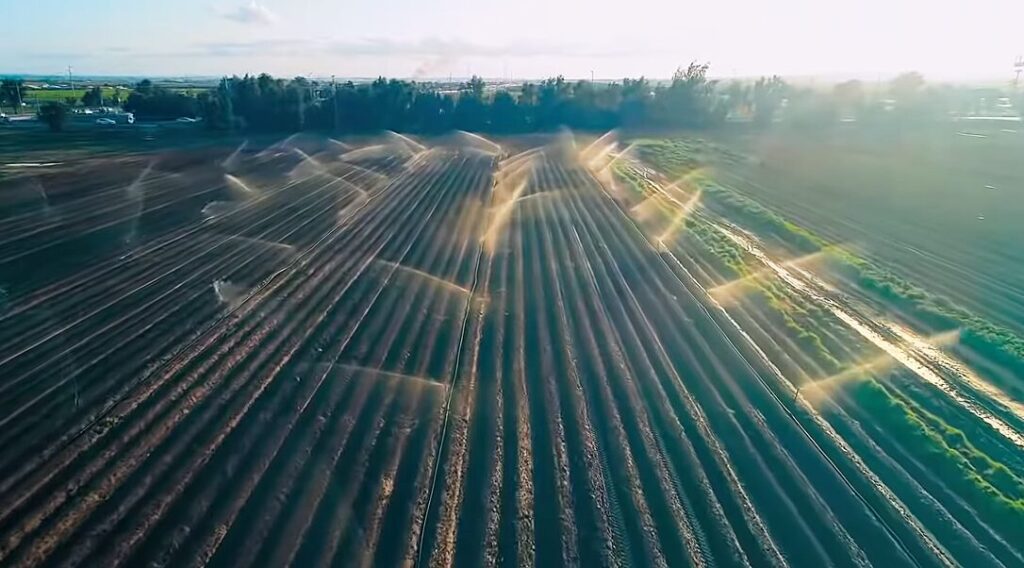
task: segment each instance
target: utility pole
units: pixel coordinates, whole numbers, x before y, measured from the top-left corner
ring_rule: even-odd
[[[226,75],[222,77],[221,85],[218,89],[219,93],[224,99],[220,102],[224,105],[223,112],[226,117],[228,132],[234,132],[234,128],[235,122],[234,117],[232,95],[232,81]]]
[[[332,73],[331,80],[332,78],[332,93],[334,113],[334,131],[335,133],[339,132],[339,112],[338,105],[337,86],[335,77]]]
[[[72,92],[72,96],[74,96],[74,84],[72,74],[72,66],[68,64],[67,71],[68,69],[68,74],[70,86]]]

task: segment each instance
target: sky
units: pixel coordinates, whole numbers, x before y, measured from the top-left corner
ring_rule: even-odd
[[[1024,54],[1024,0],[513,0],[269,0],[0,0],[4,24],[0,63],[0,74],[64,74],[69,64],[77,75],[213,76],[266,72],[280,76],[363,77],[382,75],[407,78],[463,77],[474,74],[490,78],[541,78],[561,74],[571,78],[669,77],[675,69],[694,60],[709,63],[714,77],[748,77],[773,74],[792,77],[886,79],[902,71],[916,70],[933,80],[1011,80],[1015,57]]]

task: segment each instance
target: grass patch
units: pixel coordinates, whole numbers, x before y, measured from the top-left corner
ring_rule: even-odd
[[[973,508],[984,515],[994,528],[1013,542],[1024,540],[1024,480],[1008,468],[977,449],[963,433],[904,397],[872,379],[859,384],[853,388],[852,394],[860,405],[874,417],[885,431],[901,441],[907,450],[926,467],[937,474]]]
[[[38,101],[39,104],[56,101],[64,102],[69,98],[73,98],[76,102],[81,100],[82,96],[91,88],[77,88],[73,90],[69,89],[22,89],[22,98],[23,102],[33,106]],[[112,101],[114,95],[119,93],[123,101],[131,92],[129,88],[101,87],[102,92],[105,103],[110,104],[108,101]]]

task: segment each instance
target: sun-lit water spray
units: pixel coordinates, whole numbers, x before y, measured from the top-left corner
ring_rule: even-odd
[[[296,255],[296,249],[294,245],[280,242],[234,235],[228,236],[228,240],[272,249],[290,257]]]
[[[710,168],[701,166],[693,169],[686,173],[667,185],[660,188],[662,192],[676,199],[684,198],[688,193],[696,189],[700,190],[699,182],[710,172]]]
[[[14,169],[19,168],[47,168],[57,166],[62,164],[62,162],[48,162],[36,163],[22,162],[20,163],[11,163],[3,164],[3,167],[8,168]]]
[[[238,209],[238,204],[234,202],[220,201],[211,201],[202,208],[201,213],[205,220],[211,220],[211,219],[232,213]]]
[[[667,212],[667,203],[659,194],[652,194],[630,207],[629,212],[632,217],[639,222],[644,223],[648,223],[664,216]]]
[[[282,141],[278,143],[278,147],[283,150],[287,149],[294,146],[295,141],[301,134],[300,132],[296,132],[282,140]]]
[[[295,133],[276,143],[269,146],[258,154],[257,156],[261,158],[271,155],[281,153],[292,147],[295,140],[301,133]]]
[[[685,209],[687,203],[695,191],[702,191],[701,187],[695,183],[707,169],[702,167],[694,169],[668,185],[662,185],[644,175],[645,187],[650,190],[645,201],[664,199],[668,201],[672,206]],[[603,170],[604,175],[613,177],[610,167]],[[640,175],[640,170],[634,167],[629,168]],[[597,176],[600,180],[601,172],[598,172]],[[690,186],[684,191],[685,186]]]
[[[543,155],[542,151],[537,150],[524,152],[513,159],[502,161],[494,174],[495,186],[493,192],[493,202],[502,203],[513,198],[512,196],[523,189],[521,186],[530,178]]]
[[[564,192],[560,190],[550,190],[548,191],[538,192],[519,197],[514,200],[514,203],[518,203],[520,204],[525,202],[560,197]]]
[[[359,210],[365,204],[369,197],[369,196],[365,191],[357,196],[354,200],[337,211],[336,216],[336,223],[339,227],[345,225],[352,221]]]
[[[126,246],[130,248],[134,247],[138,238],[138,232],[142,214],[145,206],[145,200],[142,185],[145,179],[149,174],[154,164],[151,161],[136,178],[126,189],[126,194],[129,200],[134,202],[134,211],[129,228],[124,240]]]
[[[822,379],[812,381],[798,387],[797,393],[811,404],[816,406],[827,400],[831,399],[833,394],[848,385],[868,380],[892,369],[896,368],[899,364],[897,360],[887,354],[883,354],[863,363],[844,370],[840,372]]]
[[[214,280],[212,284],[213,289],[218,301],[231,309],[238,307],[245,299],[250,291],[246,288],[225,280]]]
[[[348,161],[364,159],[373,159],[386,156],[388,153],[388,149],[386,145],[382,144],[373,144],[375,145],[366,146],[352,150],[342,155],[340,159],[344,161]]]
[[[462,130],[459,130],[455,132],[464,139],[468,139],[471,143],[475,142],[474,146],[486,152],[496,154],[501,154],[503,150],[501,146],[494,142],[480,135]],[[480,148],[481,145],[484,148]]]
[[[524,160],[532,158],[543,151],[543,148],[534,147],[508,157],[500,161],[498,167],[499,170],[513,166]]]
[[[376,262],[385,267],[393,268],[397,273],[423,280],[438,286],[448,291],[462,295],[471,296],[472,292],[470,289],[421,270],[386,260],[377,260]]]
[[[594,155],[588,158],[584,156],[581,156],[581,162],[589,169],[596,172],[604,170],[605,166],[608,162],[608,158],[615,149],[615,144],[611,144],[599,149]]]
[[[360,374],[365,377],[370,377],[392,379],[402,382],[411,386],[416,386],[421,388],[438,389],[443,389],[447,388],[445,384],[422,375],[413,375],[347,363],[339,363],[334,365],[334,368],[340,371],[346,371]]]
[[[238,168],[241,161],[241,154],[248,144],[248,140],[244,140],[221,164],[222,168],[228,171],[233,171]]]
[[[502,166],[495,172],[494,177],[497,185],[496,190],[498,190],[504,186],[518,187],[518,185],[523,179],[531,174],[536,166],[540,154],[532,154],[514,162]]]
[[[327,138],[327,144],[330,146],[332,150],[337,151],[342,153],[350,151],[352,148],[352,146],[333,138]]]
[[[1002,419],[964,394],[954,381],[963,382],[977,390],[984,388],[993,401],[1016,413],[1018,418],[1024,419],[1024,408],[987,382],[976,376],[963,374],[957,371],[957,366],[946,366],[941,359],[934,359],[934,350],[922,350],[915,347],[915,342],[888,337],[884,331],[892,333],[896,324],[875,321],[823,294],[824,287],[819,284],[817,278],[808,278],[806,270],[801,273],[787,268],[769,257],[749,239],[725,228],[720,228],[728,236],[747,250],[773,271],[782,282],[816,302],[862,337],[897,361],[919,378],[937,389],[1015,445],[1024,449],[1024,435]],[[908,330],[904,329],[904,333],[914,335]]]
[[[292,148],[292,152],[300,158],[300,162],[289,172],[288,176],[293,180],[307,178],[315,175],[328,173],[326,167],[317,160],[298,148]]]
[[[884,353],[866,362],[851,367],[828,377],[810,382],[799,387],[798,394],[802,396],[810,403],[816,405],[826,400],[831,399],[834,393],[848,385],[872,379],[878,380],[884,378],[886,373],[901,366],[900,360],[888,353]],[[952,330],[930,336],[926,338],[918,336],[908,337],[916,349],[941,353],[941,349],[956,345],[959,341],[959,330]]]
[[[34,192],[38,194],[41,202],[41,211],[45,219],[53,216],[54,210],[44,185],[36,178],[32,178],[28,185]]]
[[[523,194],[528,186],[527,182],[523,181],[509,194],[505,200],[491,209],[491,218],[484,230],[481,242],[487,251],[493,253],[496,249],[499,240],[502,233],[510,218],[517,201]]]
[[[427,150],[426,146],[409,137],[393,131],[388,130],[384,132],[385,136],[406,146],[415,153],[421,152]]]
[[[253,188],[248,185],[239,178],[231,174],[225,174],[224,178],[226,187],[235,199],[244,200],[252,199],[257,195]]]
[[[635,194],[623,187],[620,181],[612,170],[607,169],[592,172],[595,178],[615,200],[619,201],[625,208],[632,208],[634,205]]]
[[[1017,416],[1024,418],[1024,405],[1013,398],[997,386],[977,375],[966,365],[947,353],[947,349],[958,344],[960,339],[960,329],[955,329],[927,338],[923,338],[908,328],[893,322],[883,322],[884,326],[891,332],[933,361],[937,362],[942,368],[951,370],[972,389],[984,395],[1006,407]]]
[[[930,353],[936,357],[943,356],[942,350],[959,344],[961,335],[961,329],[954,329],[936,334],[926,338],[920,337],[909,330],[897,325],[893,324],[889,327],[899,335],[902,339],[921,351]]]
[[[708,292],[720,305],[727,306],[733,305],[744,297],[750,292],[754,290],[766,279],[771,275],[771,271],[761,269],[742,277],[709,289]]]
[[[723,305],[737,301],[747,293],[755,289],[757,284],[761,282],[766,278],[771,277],[775,272],[771,267],[763,267],[745,276],[707,290],[716,300]],[[812,265],[826,257],[827,251],[819,251],[780,263],[779,266],[785,269],[795,269]]]
[[[481,235],[482,227],[486,224],[488,217],[488,197],[481,195],[466,196],[458,207],[452,208],[441,222],[450,229],[447,231],[448,245],[441,245],[456,248],[460,248],[472,242],[477,242]]]
[[[606,133],[594,141],[578,153],[576,156],[578,163],[595,175],[601,175],[610,164],[615,151],[619,148],[619,143],[617,139],[617,132],[613,130]]]
[[[687,221],[700,204],[702,196],[702,190],[695,191],[676,214],[669,225],[663,233],[657,237],[657,241],[668,242],[672,242],[677,236],[680,230],[684,228]]]
[[[608,154],[613,157],[606,164],[601,167],[601,169],[609,169],[613,167],[616,163],[623,159],[628,157],[636,146],[636,142],[629,144],[626,148],[619,152],[614,154]]]
[[[365,189],[345,179],[341,178],[336,178],[336,183],[337,183],[346,190],[354,193],[360,196],[368,196],[368,191]]]
[[[374,180],[375,183],[382,184],[386,184],[389,180],[388,176],[379,172],[345,161],[343,167],[348,168],[365,176]],[[344,156],[340,159],[344,160]]]
[[[574,133],[567,127],[562,126],[559,131],[555,144],[575,154],[578,149]]]
[[[596,139],[579,152],[582,159],[589,161],[594,157],[594,152],[604,152],[606,148],[614,148],[616,142],[617,130],[611,130]]]

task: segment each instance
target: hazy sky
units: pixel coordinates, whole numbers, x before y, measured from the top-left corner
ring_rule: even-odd
[[[919,70],[932,79],[1012,77],[1013,59],[1024,52],[1024,0],[627,0],[516,0],[502,3],[485,0],[101,0],[0,0],[4,37],[0,51],[0,73],[61,73],[71,64],[77,74],[210,75],[266,71],[276,75],[440,77],[473,73],[489,77],[543,77],[561,73],[569,77],[619,78],[629,76],[664,77],[691,60],[711,61],[714,76],[748,76],[761,74],[851,76],[883,78],[905,70]]]

